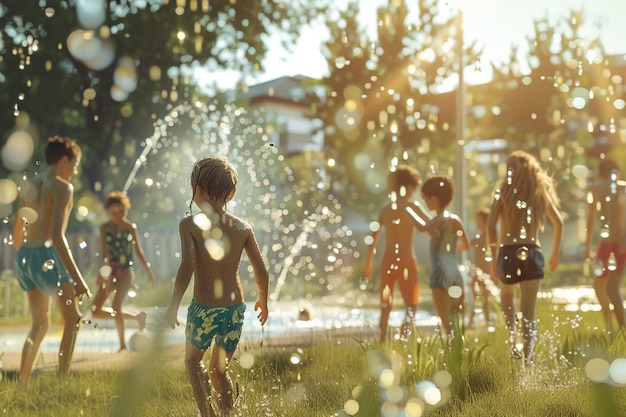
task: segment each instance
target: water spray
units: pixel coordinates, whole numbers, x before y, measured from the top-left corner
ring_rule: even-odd
[[[128,191],[141,165],[142,165],[146,162],[148,153],[154,148],[158,142],[159,138],[163,136],[161,132],[161,126],[164,119],[172,118],[176,118],[179,111],[183,110],[183,105],[178,105],[171,110],[165,117],[155,123],[155,127],[153,135],[145,140],[146,144],[141,154],[136,160],[133,168],[130,173],[122,190],[122,194],[127,194]]]

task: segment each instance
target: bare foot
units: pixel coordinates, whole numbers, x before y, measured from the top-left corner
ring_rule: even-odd
[[[143,331],[146,327],[147,312],[141,312],[137,314],[137,320],[139,328],[139,331]]]

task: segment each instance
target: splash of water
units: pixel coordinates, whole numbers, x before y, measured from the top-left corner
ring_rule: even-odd
[[[122,190],[122,192],[126,195],[133,182],[140,167],[145,164],[149,153],[157,144],[159,140],[164,134],[162,127],[164,121],[175,119],[180,111],[184,111],[185,107],[182,105],[178,105],[171,110],[164,118],[155,123],[155,127],[153,135],[145,140],[146,145],[139,156],[136,160]]]
[[[285,259],[279,276],[277,280],[276,287],[270,298],[275,302],[278,301],[281,289],[285,282],[286,276],[296,256],[297,257],[307,242],[308,236],[318,223],[308,218],[303,221],[303,228],[295,243],[291,248],[289,255]]]

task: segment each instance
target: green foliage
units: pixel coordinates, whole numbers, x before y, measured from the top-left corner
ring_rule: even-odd
[[[0,114],[0,138],[15,130],[28,130],[35,139],[35,159],[40,160],[44,141],[49,135],[60,134],[76,138],[83,149],[84,191],[77,187],[78,196],[87,191],[100,195],[114,189],[120,189],[145,145],[143,141],[153,135],[155,124],[179,105],[190,105],[198,101],[208,101],[206,94],[214,96],[225,87],[217,82],[199,93],[194,70],[200,67],[216,72],[226,70],[240,72],[242,77],[261,72],[268,47],[266,43],[270,33],[278,35],[286,46],[292,43],[302,27],[324,10],[322,2],[290,1],[288,7],[281,1],[247,1],[245,7],[233,1],[192,1],[181,7],[174,1],[122,1],[102,2],[107,5],[105,23],[92,33],[109,43],[114,50],[114,61],[105,68],[94,69],[69,53],[67,38],[79,25],[75,0],[48,2],[24,2],[20,0],[7,0],[0,5],[0,104],[3,109],[11,109]],[[115,83],[115,72],[119,57],[130,57],[137,71],[136,89],[123,100],[113,99],[111,89]],[[198,127],[188,124],[174,134],[197,138]],[[7,173],[2,166],[0,173]]]
[[[436,98],[436,88],[455,71],[456,62],[454,53],[457,29],[455,18],[441,19],[442,8],[436,1],[425,0],[418,2],[419,11],[417,20],[410,18],[406,2],[389,1],[377,9],[377,34],[369,38],[367,30],[359,20],[359,2],[350,2],[346,8],[339,12],[339,19],[328,19],[327,26],[331,34],[330,40],[324,44],[325,53],[331,73],[320,82],[328,90],[316,106],[317,115],[324,123],[327,155],[338,162],[333,177],[337,188],[346,196],[354,194],[354,198],[346,198],[344,203],[356,206],[363,203],[377,204],[376,196],[384,192],[384,178],[393,158],[425,168],[433,163],[435,170],[445,169],[453,161],[447,151],[454,142],[449,119],[439,118],[443,110]],[[466,50],[468,60],[473,60],[477,52],[471,44]]]
[[[358,416],[380,416],[381,409],[393,401],[399,409],[419,397],[418,384],[425,381],[438,382],[437,373],[450,368],[450,360],[460,361],[459,383],[456,388],[441,386],[443,395],[441,404],[425,406],[425,415],[455,417],[469,415],[484,415],[510,417],[522,415],[532,417],[555,416],[618,416],[626,404],[626,388],[589,382],[582,373],[582,363],[559,359],[562,355],[543,342],[553,336],[565,346],[568,340],[591,340],[594,332],[595,316],[586,316],[589,326],[572,329],[567,312],[540,311],[540,323],[544,323],[535,368],[524,368],[519,360],[509,358],[505,342],[506,330],[499,324],[494,333],[469,333],[455,339],[462,347],[460,356],[453,352],[454,347],[438,335],[417,333],[409,342],[396,341],[384,346],[346,341],[338,343],[321,343],[305,348],[264,349],[248,352],[254,356],[253,368],[242,368],[237,355],[231,366],[231,374],[240,395],[233,416],[257,415],[318,417],[335,415],[345,417],[348,401],[355,400],[359,407]],[[44,415],[56,416],[81,415],[91,417],[127,415],[140,417],[156,415],[180,416],[195,415],[195,407],[181,353],[179,368],[159,368],[158,352],[153,351],[140,358],[136,367],[125,371],[76,372],[69,378],[60,380],[53,372],[35,372],[30,391],[25,391],[6,375],[0,382],[0,407],[5,414],[18,417]],[[595,343],[601,354],[623,356],[624,336],[619,334],[612,343],[617,344],[614,351],[603,342]],[[388,387],[388,370],[393,371],[395,383]],[[400,398],[395,395],[399,387],[404,393]]]

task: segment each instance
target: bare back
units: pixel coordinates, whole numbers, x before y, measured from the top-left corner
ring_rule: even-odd
[[[520,222],[515,218],[510,218],[508,211],[504,209],[504,204],[502,200],[496,200],[492,207],[493,217],[490,216],[490,219],[500,220],[500,231],[498,241],[502,244],[507,245],[525,243],[540,245],[539,241],[540,223],[529,217],[530,221]],[[526,212],[520,211],[520,216],[527,216]],[[491,227],[495,228],[495,224]],[[521,226],[517,226],[521,223]]]
[[[406,208],[411,204],[405,200],[401,199],[396,203],[386,205],[381,211],[379,218],[380,225],[386,229],[386,236],[384,253],[389,254],[397,254],[401,256],[415,257],[414,243],[415,227]]]
[[[246,222],[228,213],[223,213],[218,225],[214,224],[209,230],[202,230],[194,221],[194,216],[184,218],[180,224],[180,230],[183,258],[181,262],[181,268],[188,268],[181,273],[194,273],[194,284],[193,297],[195,302],[209,306],[224,306],[237,304],[243,302],[243,293],[238,273],[242,254],[245,251],[253,267],[257,282],[261,281],[268,282],[267,272],[264,266],[261,254],[252,229]]]
[[[28,207],[36,211],[38,216],[36,221],[31,224],[26,225],[26,238],[23,246],[32,247],[50,245],[56,236],[64,237],[69,217],[73,204],[73,186],[59,177],[51,178],[44,173],[33,178],[25,185],[21,195],[21,207]]]

